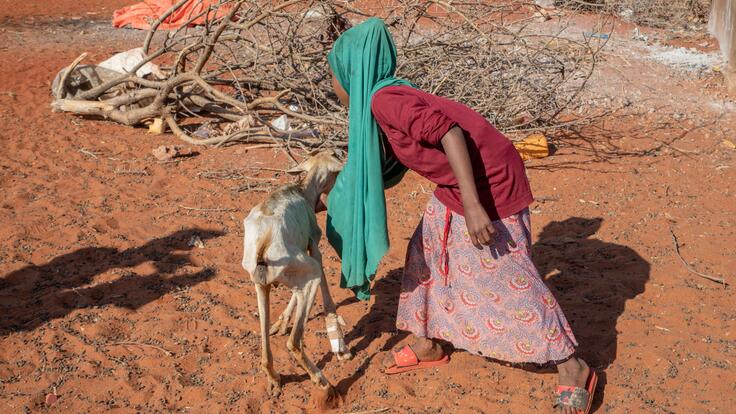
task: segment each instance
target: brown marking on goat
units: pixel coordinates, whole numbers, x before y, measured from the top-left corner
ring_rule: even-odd
[[[269,226],[265,231],[258,239],[258,243],[256,247],[256,262],[259,264],[265,264],[264,257],[265,251],[271,243],[272,237],[272,230]]]

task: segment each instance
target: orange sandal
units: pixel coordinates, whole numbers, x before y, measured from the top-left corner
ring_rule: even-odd
[[[598,378],[596,373],[591,369],[585,389],[573,386],[558,386],[556,394],[557,396],[556,401],[553,407],[556,408],[561,406],[575,408],[577,414],[589,414],[591,407]]]
[[[392,351],[394,357],[395,365],[384,370],[384,373],[391,375],[415,370],[435,367],[447,364],[449,361],[449,357],[446,353],[441,359],[433,361],[419,361],[418,358],[412,349],[407,345],[398,351]]]

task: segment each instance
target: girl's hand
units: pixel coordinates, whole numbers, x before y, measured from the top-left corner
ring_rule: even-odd
[[[463,130],[456,126],[446,133],[441,142],[447,156],[450,165],[457,179],[462,199],[467,229],[472,242],[480,250],[484,245],[488,246],[494,243],[496,232],[487,213],[480,203],[466,141]]]
[[[494,243],[496,236],[496,231],[485,209],[479,204],[474,204],[464,208],[466,224],[469,235],[473,244],[476,248],[480,249],[484,246],[489,246]]]
[[[328,195],[324,193],[321,193],[319,197],[316,204],[315,209],[315,213],[319,213],[327,210],[327,199]]]

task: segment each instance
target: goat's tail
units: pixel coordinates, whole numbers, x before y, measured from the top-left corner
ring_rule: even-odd
[[[259,235],[256,241],[256,262],[259,264],[265,264],[264,257],[265,252],[271,243],[272,239],[272,230],[269,226],[261,235]]]
[[[272,231],[269,226],[263,233],[258,236],[255,247],[256,253],[256,265],[254,278],[264,283],[267,277],[267,265],[264,259],[266,249],[270,246],[272,239]]]

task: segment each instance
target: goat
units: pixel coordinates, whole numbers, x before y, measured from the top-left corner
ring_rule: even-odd
[[[344,342],[342,331],[338,323],[342,320],[336,314],[336,307],[330,295],[323,270],[321,253],[318,246],[322,233],[316,221],[315,209],[321,194],[330,192],[343,165],[331,152],[324,151],[313,155],[288,173],[308,173],[301,184],[280,187],[263,202],[254,207],[244,221],[244,252],[242,266],[249,273],[257,294],[262,346],[262,369],[268,378],[268,392],[275,397],[280,394],[280,376],[274,370],[268,335],[277,332],[285,333],[291,313],[295,308],[294,325],[287,343],[289,352],[315,383],[331,398],[335,395],[334,389],[324,375],[307,357],[303,348],[304,327],[318,288],[321,287],[326,316],[327,329],[333,351],[340,360],[352,357]],[[274,283],[282,283],[292,289],[292,297],[286,309],[274,326],[269,331],[270,289]]]

